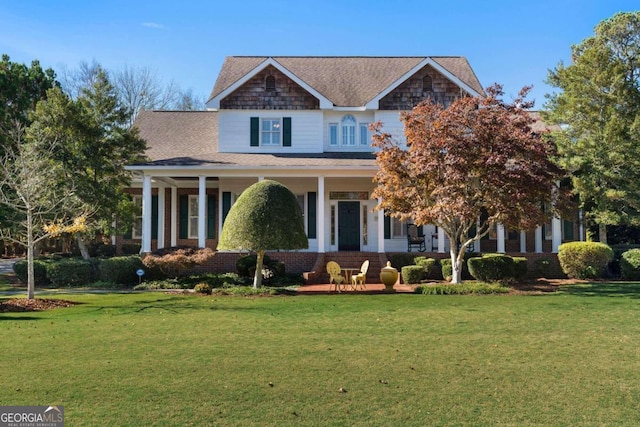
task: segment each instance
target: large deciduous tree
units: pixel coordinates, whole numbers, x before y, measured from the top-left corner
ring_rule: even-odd
[[[548,82],[562,91],[548,96],[546,121],[564,125],[555,137],[560,155],[561,164],[571,173],[574,187],[589,220],[599,225],[599,241],[607,242],[606,225],[640,225],[640,11],[624,13],[619,13],[597,25],[593,36],[572,47],[572,63],[566,66],[562,63],[549,72]]]
[[[253,285],[255,289],[261,286],[263,261],[266,250],[284,250],[303,249],[308,247],[308,241],[305,233],[302,212],[295,195],[285,186],[275,181],[269,180],[264,180],[254,184],[245,190],[231,208],[225,220],[218,246],[218,250],[248,250],[257,252],[257,259]]]
[[[84,229],[82,205],[69,183],[62,185],[62,170],[59,163],[53,160],[53,152],[61,141],[44,136],[39,128],[29,128],[26,137],[22,125],[16,122],[11,131],[6,133],[6,137],[11,140],[0,159],[0,203],[12,212],[13,227],[0,229],[0,237],[26,247],[28,266],[27,295],[29,299],[33,299],[35,290],[34,267],[34,252],[39,241],[63,231],[80,231]],[[74,217],[66,214],[70,212],[75,212]]]
[[[382,198],[378,207],[390,215],[405,220],[411,220],[418,225],[434,224],[442,228],[449,240],[453,270],[452,283],[460,283],[464,252],[468,246],[488,233],[490,229],[500,223],[509,228],[526,230],[545,223],[551,212],[542,208],[545,203],[555,206],[553,212],[563,204],[565,196],[557,184],[564,173],[552,162],[556,154],[555,146],[547,139],[531,130],[533,118],[527,110],[532,104],[524,100],[530,88],[524,88],[512,103],[502,101],[502,86],[496,85],[488,88],[486,97],[462,97],[447,108],[428,100],[400,116],[405,128],[406,146],[383,131],[381,122],[374,124],[374,147],[379,148],[376,161],[380,169],[373,180],[378,184],[372,196]],[[487,219],[481,223],[480,216]]]

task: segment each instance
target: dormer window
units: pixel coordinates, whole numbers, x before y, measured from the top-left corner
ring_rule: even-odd
[[[433,82],[431,76],[427,75],[423,77],[422,82],[423,87],[423,91],[428,92],[434,91],[433,90]]]
[[[268,92],[275,92],[276,88],[276,84],[275,77],[271,75],[270,75],[265,78],[265,90]]]

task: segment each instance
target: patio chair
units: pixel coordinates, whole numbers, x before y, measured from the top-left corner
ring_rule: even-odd
[[[426,249],[425,237],[422,233],[422,227],[418,228],[415,224],[407,224],[407,232],[408,248],[408,252],[411,252],[413,246],[417,246],[419,252],[423,252],[427,250]]]
[[[366,275],[368,270],[369,264],[369,260],[365,260],[361,266],[360,273],[352,275],[351,280],[352,288],[356,289],[359,284],[362,290],[366,289]]]
[[[330,286],[329,290],[331,291],[332,287],[331,288],[332,283],[336,291],[340,292],[340,285],[344,283],[345,279],[342,274],[340,265],[334,261],[329,261],[327,264],[326,269],[329,276],[329,282]]]

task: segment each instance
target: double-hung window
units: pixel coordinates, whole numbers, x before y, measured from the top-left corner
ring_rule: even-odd
[[[333,146],[337,146],[338,144],[338,123],[330,123],[329,126],[329,135],[330,145]]]
[[[142,196],[138,195],[133,195],[132,199],[134,206],[134,215],[132,229],[131,237],[134,239],[142,239],[142,221],[143,217],[142,212]]]
[[[370,142],[370,138],[369,125],[368,123],[360,123],[360,131],[359,140],[360,146],[369,146]]]
[[[198,239],[198,228],[199,222],[198,218],[199,196],[197,195],[189,195],[188,202],[188,239]]]
[[[281,123],[280,119],[266,119],[262,119],[261,132],[261,141],[263,146],[277,146],[281,145]]]

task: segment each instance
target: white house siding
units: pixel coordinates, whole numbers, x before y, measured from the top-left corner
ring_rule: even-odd
[[[321,111],[264,110],[220,110],[219,115],[219,134],[218,151],[232,153],[321,153],[323,149],[322,143],[323,119]],[[273,146],[261,147],[250,147],[250,117],[269,118],[276,118],[291,117],[292,135],[292,147]]]
[[[404,135],[404,128],[400,119],[400,111],[384,110],[379,110],[375,112],[375,121],[380,121],[383,125],[383,131],[392,135],[393,139],[400,142],[404,147],[406,143],[406,139]]]

